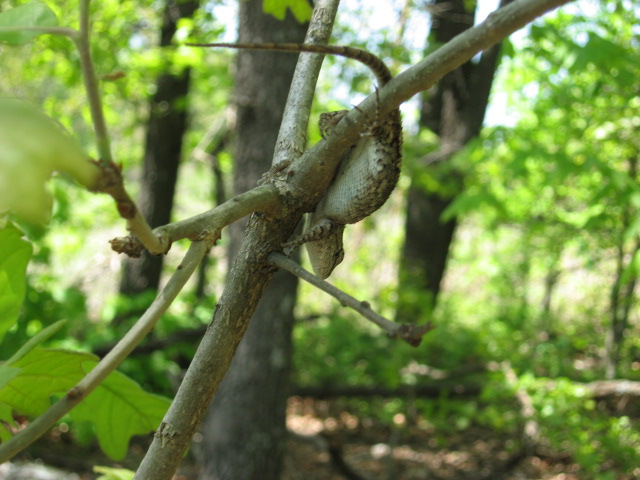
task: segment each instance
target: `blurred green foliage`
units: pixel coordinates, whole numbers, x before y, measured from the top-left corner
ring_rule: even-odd
[[[263,10],[278,19],[283,21],[288,9],[292,13],[299,22],[310,21],[312,11],[311,6],[307,0],[263,0]]]
[[[294,380],[299,385],[361,385],[394,387],[430,384],[433,369],[445,372],[470,369],[459,381],[483,385],[481,396],[472,399],[452,397],[445,388],[439,398],[356,399],[343,402],[359,413],[392,425],[395,414],[417,410],[425,427],[445,446],[449,433],[479,425],[507,435],[518,435],[523,421],[516,394],[519,389],[530,395],[545,447],[568,454],[582,466],[581,478],[613,479],[618,474],[631,475],[640,458],[638,417],[586,396],[582,383],[602,378],[605,334],[609,326],[611,290],[615,276],[614,251],[621,247],[628,251],[625,275],[630,279],[637,275],[637,252],[632,249],[639,233],[640,186],[633,165],[640,151],[637,133],[640,123],[638,39],[633,27],[637,9],[631,2],[600,2],[592,14],[569,8],[535,24],[524,41],[510,43],[494,95],[508,98],[508,117],[496,120],[454,160],[456,169],[466,172],[465,189],[447,214],[459,216],[460,226],[433,321],[435,327],[417,349],[386,338],[378,329],[304,285],[295,329]],[[20,222],[34,247],[21,316],[0,345],[0,358],[7,359],[36,333],[60,320],[67,321],[47,345],[89,352],[102,351],[119,339],[155,294],[123,299],[114,294],[120,266],[105,241],[125,232],[110,199],[81,191],[64,178],[54,178],[50,185],[55,204],[49,228]],[[96,69],[103,76],[123,71],[124,77],[102,83],[115,154],[134,192],[141,159],[146,109],[157,76],[169,63],[173,69],[193,68],[190,130],[185,151],[192,152],[211,124],[221,123],[233,84],[230,69],[233,53],[205,49],[155,48],[161,10],[158,2],[93,1]],[[0,50],[1,93],[34,101],[69,130],[85,151],[91,152],[93,143],[75,50],[67,39],[44,35],[21,47]],[[395,274],[402,236],[402,191],[375,216],[347,229],[345,263],[331,280],[392,319],[399,294],[421,297],[427,312],[430,299],[422,292],[397,292]],[[224,261],[208,270],[206,298],[187,292],[175,302],[147,341],[162,346],[150,354],[133,354],[120,369],[149,391],[171,395],[199,341],[183,333],[204,327],[210,319],[224,274]],[[328,57],[316,112],[342,107],[372,89],[372,79],[366,69]],[[182,219],[212,206],[210,168],[187,154],[181,167],[175,216]],[[364,47],[392,59],[392,69],[410,62],[410,53],[397,43],[394,31],[379,31],[364,40],[358,34],[359,24],[344,22],[335,29],[339,43]],[[191,22],[183,22],[178,34],[213,41],[225,32],[225,21],[209,5]],[[620,362],[621,377],[640,381],[640,339],[635,308]],[[434,148],[432,134],[415,134],[408,114],[406,156],[420,157]],[[431,191],[450,191],[452,186],[436,182],[434,173],[409,160],[406,172]],[[48,5],[71,26],[76,26],[75,0]],[[184,246],[176,244],[167,259],[167,270],[174,268]],[[349,94],[332,90],[334,76],[346,82]],[[221,153],[222,170],[231,171],[231,152]],[[509,381],[500,366],[508,362],[517,379]],[[225,255],[216,247],[213,258]],[[365,10],[357,18],[365,25]]]

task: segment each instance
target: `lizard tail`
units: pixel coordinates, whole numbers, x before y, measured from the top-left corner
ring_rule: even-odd
[[[373,54],[365,50],[353,47],[329,45],[315,44],[279,43],[186,43],[187,46],[204,47],[214,47],[253,50],[264,50],[288,52],[305,52],[335,55],[340,56],[359,61],[364,64],[372,70],[381,86],[385,85],[392,77],[388,68],[380,58]]]

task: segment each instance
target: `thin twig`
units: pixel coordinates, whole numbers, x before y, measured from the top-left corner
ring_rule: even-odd
[[[65,36],[75,40],[79,39],[80,33],[76,30],[71,28],[61,27],[41,27],[33,26],[34,27],[19,26],[17,27],[5,26],[0,27],[0,32],[16,32],[27,31],[38,32],[42,34],[48,34]]]
[[[91,55],[89,6],[90,0],[80,0],[80,28],[79,35],[73,39],[79,52],[80,63],[95,136],[99,159],[98,163],[105,178],[98,179],[98,186],[93,190],[109,193],[116,202],[119,213],[127,222],[127,228],[134,233],[151,253],[156,254],[165,253],[166,247],[152,234],[152,229],[140,213],[134,202],[128,194],[125,189],[119,169],[115,163],[112,155],[108,130],[105,119],[98,81]],[[109,192],[99,187],[106,184],[110,186]]]
[[[273,252],[269,255],[268,259],[276,266],[291,273],[301,279],[306,281],[337,299],[344,306],[350,307],[375,324],[384,330],[390,338],[400,338],[404,340],[412,346],[417,346],[424,335],[434,327],[428,324],[421,326],[404,324],[400,324],[390,321],[373,310],[368,302],[358,300],[345,292],[301,267],[300,265],[282,254]]]
[[[15,436],[0,445],[0,463],[6,461],[35,441],[50,429],[61,417],[67,413],[98,386],[108,375],[116,369],[154,326],[182,289],[203,257],[212,245],[205,241],[192,243],[183,260],[164,288],[152,304],[138,321],[102,360],[62,398]]]
[[[173,242],[183,239],[199,240],[206,236],[219,238],[221,230],[226,226],[245,216],[257,211],[261,211],[268,214],[279,210],[282,206],[279,193],[272,185],[268,184],[257,187],[242,194],[238,195],[210,210],[193,217],[159,227],[153,231],[153,235],[165,246],[165,254]],[[133,257],[139,256],[144,247],[135,237],[116,237],[110,241],[113,250],[119,253],[124,253]]]
[[[95,184],[91,190],[97,192],[105,193],[111,196],[116,203],[116,207],[121,217],[127,220],[127,228],[134,233],[141,244],[153,254],[162,254],[167,252],[169,246],[163,242],[153,232],[148,224],[141,215],[135,203],[126,190],[120,168],[119,168],[112,162],[105,165],[104,162],[94,162],[100,171]]]
[[[80,0],[80,28],[79,35],[75,42],[79,52],[80,63],[94,130],[96,138],[98,154],[101,162],[106,166],[113,162],[108,131],[103,111],[103,107],[98,85],[98,81],[91,55],[90,35],[89,0]]]

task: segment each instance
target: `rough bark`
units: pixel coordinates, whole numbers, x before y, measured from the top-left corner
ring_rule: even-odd
[[[274,276],[259,304],[238,350],[210,408],[203,426],[203,439],[201,451],[204,465],[199,477],[201,480],[238,478],[249,479],[275,479],[279,477],[286,434],[285,419],[286,402],[289,390],[289,376],[291,360],[291,337],[297,282],[294,277],[282,272]],[[296,55],[249,51],[238,53],[235,93],[237,113],[237,142],[235,152],[235,166],[234,187],[237,194],[252,188],[262,174],[269,169],[286,99],[297,59]],[[302,42],[307,26],[296,22],[289,14],[283,23],[263,14],[261,1],[240,2],[239,41],[244,42]],[[231,229],[230,256],[235,256],[241,239],[242,226],[233,225]]]
[[[160,73],[156,81],[156,91],[150,100],[143,166],[143,171],[140,181],[140,192],[137,203],[143,216],[152,227],[169,224],[172,207],[179,162],[182,150],[183,136],[187,128],[187,102],[190,80],[190,70],[186,69],[178,74],[165,72]],[[154,256],[145,251],[140,259],[125,258],[120,293],[128,295],[139,293],[148,290],[157,290],[159,284],[163,261],[162,256]],[[167,0],[164,11],[160,40],[160,47],[170,46],[179,19],[191,17],[198,7],[200,0]]]
[[[434,176],[440,176],[441,183],[447,185],[446,191],[454,193],[428,192],[419,185],[412,184],[407,197],[406,236],[401,259],[400,282],[401,297],[398,305],[397,320],[404,322],[414,322],[430,314],[436,303],[458,219],[442,220],[442,215],[463,187],[462,172],[441,168],[443,164],[480,132],[487,107],[490,90],[498,63],[500,48],[499,44],[483,52],[479,62],[469,61],[447,75],[429,92],[422,97],[421,124],[430,129],[439,136],[440,150],[424,160],[431,164]],[[444,44],[473,25],[474,10],[468,8],[469,3],[462,0],[435,0],[430,42]],[[502,5],[511,2],[503,0]]]

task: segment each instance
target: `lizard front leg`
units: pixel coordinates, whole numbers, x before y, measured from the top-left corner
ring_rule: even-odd
[[[325,279],[329,276],[338,264],[342,262],[344,255],[342,237],[345,225],[334,222],[326,217],[317,221],[312,213],[307,220],[304,233],[292,241],[284,244],[283,247],[291,251],[303,244],[305,244],[313,270],[320,278]]]

